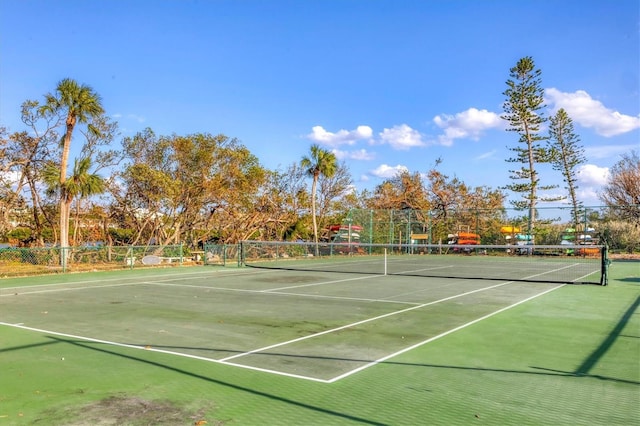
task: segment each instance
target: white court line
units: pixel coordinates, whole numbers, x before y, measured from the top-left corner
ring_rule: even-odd
[[[552,288],[503,308],[459,326],[435,336],[418,343],[386,356],[345,373],[328,380],[327,383],[332,383],[350,376],[359,372],[365,369],[383,362],[389,359],[424,345],[438,339],[458,331],[510,309],[538,297],[548,293],[564,286],[565,285],[560,285],[557,287]]]
[[[285,290],[299,288],[336,283],[351,281],[370,279],[382,276],[380,275],[366,275],[364,276],[360,276],[356,278],[351,278],[347,279],[326,281],[317,283],[301,284],[292,286],[288,286],[263,290],[259,291],[265,293],[273,292],[277,292],[281,290]]]
[[[26,288],[46,287],[53,286],[57,286],[79,284],[85,284],[98,283],[112,281],[119,281],[128,280],[139,281],[141,277],[131,276],[122,277],[103,279],[98,279],[84,280],[64,282],[43,284],[31,285],[12,287],[0,288],[0,290],[8,290]],[[183,273],[179,275],[199,275],[210,274],[211,270],[206,272],[193,272]],[[145,275],[144,278],[165,277],[168,275],[166,274],[162,275]],[[126,273],[129,271],[120,271]]]
[[[424,268],[414,270],[410,270],[395,272],[389,273],[389,275],[398,275],[412,273],[426,271],[442,269],[449,269],[453,267],[452,265],[446,265],[448,266],[443,266]]]
[[[126,286],[132,286],[142,284],[150,284],[145,280],[156,278],[164,278],[157,282],[173,281],[192,280],[194,275],[199,275],[212,278],[221,277],[230,277],[273,273],[276,271],[240,272],[219,273],[212,274],[210,272],[191,272],[178,274],[172,277],[165,275],[156,275],[136,277],[124,277],[96,280],[87,280],[44,284],[19,286],[17,287],[0,287],[0,297],[15,296],[16,292],[21,295],[61,291],[79,290],[105,287]],[[116,280],[117,284],[97,285],[93,284],[98,283],[111,282]],[[48,290],[22,291],[26,289],[42,288],[43,286]],[[74,286],[78,284],[84,284],[80,286]],[[53,287],[65,287],[63,288],[51,288]]]
[[[134,285],[131,283],[121,283],[117,284],[113,284],[97,285],[78,287],[68,288],[61,288],[53,289],[49,288],[45,289],[29,291],[14,292],[10,294],[0,294],[0,297],[14,297],[17,295],[24,295],[39,294],[56,292],[60,292],[82,290],[86,290],[102,288],[118,287],[125,286],[129,286]],[[15,289],[27,289],[31,287],[20,287]],[[37,287],[42,287],[40,286],[34,286]]]
[[[320,336],[356,326],[381,319],[400,314],[457,298],[506,285],[513,282],[506,282],[475,290],[474,290],[434,301],[417,305],[411,307],[370,318],[342,326],[305,336],[279,343],[267,346],[221,359],[223,361],[227,361],[278,347],[283,346],[301,341]]]
[[[584,264],[578,263],[574,263],[561,268],[558,268],[551,271],[547,271],[536,275],[530,276],[532,277],[536,277],[541,276],[547,274],[554,273],[562,270],[571,268],[575,266],[580,266]],[[577,278],[573,280],[575,282],[598,271],[594,271],[581,277]]]
[[[397,272],[392,272],[388,275],[399,275],[413,273],[433,270],[440,269],[448,269],[453,268],[456,266],[451,265],[447,266],[437,267],[403,271]],[[550,273],[554,273],[564,269],[566,269],[580,264],[575,264],[573,265],[565,266],[565,267],[553,270],[554,271],[548,271],[538,274],[530,276],[523,279],[529,279]],[[463,277],[454,277],[460,279],[470,279]],[[502,278],[507,280],[507,277]]]
[[[596,273],[600,273],[600,271],[599,270],[595,270],[590,273],[584,275],[573,280],[573,282],[577,282],[587,277]]]
[[[216,287],[182,284],[175,284],[159,282],[146,282],[143,284],[162,286],[167,286],[185,288],[194,288],[210,290],[235,292],[239,292],[264,295],[265,294],[277,296],[287,296],[304,297],[320,299],[331,299],[346,300],[368,302],[375,302],[401,304],[414,305],[418,305],[418,302],[397,301],[388,299],[381,299],[361,298],[341,296],[334,296],[311,294],[284,292],[277,292],[258,290],[243,289],[220,287]],[[339,281],[331,281],[334,282],[341,282]]]
[[[205,357],[149,347],[122,343],[111,341],[63,333],[47,330],[30,327],[19,324],[11,324],[0,321],[0,326],[4,325],[10,327],[69,338],[115,346],[148,351],[178,356],[193,359],[221,364],[257,371],[295,378],[308,380],[317,382],[328,383],[327,380],[321,379],[273,370],[232,363]]]

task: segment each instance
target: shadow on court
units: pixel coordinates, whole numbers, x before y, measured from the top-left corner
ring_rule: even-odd
[[[62,342],[86,349],[120,357],[130,360],[139,362],[161,368],[218,385],[270,399],[278,402],[292,405],[297,407],[314,411],[338,418],[369,425],[387,426],[387,423],[382,423],[319,407],[298,401],[231,383],[178,368],[157,362],[130,355],[123,354],[103,348],[94,347],[92,343],[50,336],[49,338],[57,342]]]
[[[636,385],[640,385],[640,382],[636,381],[598,375],[591,375],[583,369],[584,364],[574,372],[548,369],[533,366],[532,368],[543,371],[533,371],[509,369],[471,367],[422,363],[415,363],[384,360],[380,364],[400,366],[472,371],[519,374],[538,376],[571,377],[590,377],[613,382]],[[95,345],[109,345],[105,343],[83,341],[51,336],[46,337],[55,341],[51,343],[66,343],[84,348],[154,365],[160,367],[179,372],[195,377],[206,379],[206,377],[191,373],[162,364],[137,357],[121,354]],[[254,355],[273,356],[297,358],[366,363],[374,362],[374,360],[366,359],[346,358],[290,354],[273,352],[255,353]],[[183,350],[196,349],[200,350],[203,348],[195,348],[172,346],[154,347],[160,349],[179,349]],[[206,350],[242,353],[237,351],[225,349],[208,349]],[[637,307],[639,302],[633,305]],[[22,347],[11,349],[23,349]],[[45,344],[33,345],[40,346]],[[134,346],[140,345],[130,344]]]
[[[602,342],[584,361],[574,372],[564,372],[545,369],[545,370],[558,372],[581,377],[596,377],[605,380],[611,380],[610,378],[594,375],[589,375],[590,371],[594,368],[619,337],[639,337],[637,336],[625,336],[621,334],[624,329],[640,305],[640,296],[638,296],[621,317],[612,330]],[[624,380],[615,380],[621,382],[635,384],[640,384],[639,382]]]

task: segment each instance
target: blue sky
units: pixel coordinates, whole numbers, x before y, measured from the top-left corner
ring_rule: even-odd
[[[473,186],[501,187],[509,183],[509,147],[517,146],[517,135],[504,130],[502,103],[510,68],[522,57],[531,56],[542,73],[548,116],[562,107],[571,115],[588,161],[579,169],[580,198],[588,205],[600,205],[596,194],[605,182],[609,169],[626,152],[640,148],[640,8],[638,0],[493,0],[413,0],[245,0],[65,1],[0,0],[0,124],[13,131],[24,130],[19,117],[21,103],[27,99],[43,100],[43,94],[54,90],[58,81],[68,77],[92,86],[102,97],[107,113],[119,122],[122,136],[130,136],[149,126],[158,134],[222,133],[239,139],[268,169],[282,169],[306,155],[312,142],[332,150],[350,168],[357,189],[371,189],[401,169],[425,173],[441,158],[440,170]],[[563,184],[559,173],[541,167],[542,184]]]

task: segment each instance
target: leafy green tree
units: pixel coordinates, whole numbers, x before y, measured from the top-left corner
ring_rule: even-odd
[[[535,214],[537,201],[555,201],[559,198],[541,197],[538,192],[558,187],[555,185],[542,186],[536,166],[539,163],[549,163],[551,158],[550,154],[543,143],[548,138],[541,134],[541,127],[547,121],[543,114],[544,102],[544,90],[541,85],[541,70],[535,68],[534,60],[530,57],[524,57],[517,62],[516,66],[510,69],[510,77],[506,82],[507,88],[504,93],[506,100],[503,105],[504,113],[501,117],[508,122],[508,131],[519,133],[519,145],[511,148],[515,156],[505,161],[522,164],[519,169],[510,171],[513,183],[504,187],[509,190],[521,194],[523,199],[512,201],[513,206],[520,209],[529,209],[529,233],[533,234],[536,219]]]
[[[112,208],[119,220],[121,226],[135,230],[133,243],[154,241],[159,245],[176,244],[184,241],[191,246],[197,246],[202,242],[214,237],[222,243],[240,241],[255,233],[266,221],[266,213],[260,204],[259,196],[264,187],[267,174],[253,154],[236,140],[223,135],[196,134],[184,136],[156,136],[150,128],[130,138],[124,138],[123,145],[126,156],[124,170],[120,179],[111,183],[110,191],[114,199]]]
[[[65,131],[61,141],[62,149],[59,170],[58,182],[60,225],[60,247],[69,247],[69,222],[71,201],[75,195],[68,193],[75,185],[67,185],[67,170],[73,133],[78,123],[87,124],[87,131],[95,135],[99,130],[92,125],[93,121],[99,119],[105,112],[102,105],[100,96],[88,85],[80,84],[74,80],[68,78],[60,81],[57,85],[55,93],[48,93],[45,97],[45,102],[39,109],[42,115],[53,115],[62,114],[65,118]]]
[[[584,149],[580,144],[580,137],[574,133],[573,121],[562,107],[550,120],[549,132],[550,136],[550,142],[549,147],[552,159],[552,165],[554,170],[561,172],[563,177],[572,207],[572,219],[574,228],[578,225],[580,214],[584,209],[583,205],[577,196],[577,183],[576,168],[587,161],[584,153]]]
[[[330,177],[335,174],[337,167],[337,158],[333,152],[323,149],[316,144],[313,144],[310,149],[310,155],[302,158],[300,166],[307,170],[307,174],[313,178],[311,195],[312,193],[312,213],[314,240],[317,245],[318,242],[318,230],[316,212],[316,196],[318,180],[320,176]]]

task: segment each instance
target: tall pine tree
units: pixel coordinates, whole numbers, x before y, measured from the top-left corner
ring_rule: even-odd
[[[507,89],[503,94],[507,97],[503,105],[504,113],[501,117],[508,122],[507,130],[519,133],[519,145],[510,148],[516,155],[505,161],[522,164],[519,169],[509,171],[513,183],[504,187],[509,190],[521,194],[522,199],[510,201],[517,209],[528,209],[529,222],[528,226],[529,234],[533,235],[536,221],[536,206],[539,201],[556,201],[560,198],[542,197],[539,192],[559,187],[556,185],[542,186],[536,168],[537,163],[547,163],[551,161],[551,154],[543,143],[549,138],[540,133],[541,127],[547,121],[543,114],[544,102],[544,90],[541,85],[541,71],[535,68],[534,60],[530,57],[524,57],[517,62],[516,66],[510,69],[510,79],[506,81]]]
[[[580,214],[584,209],[583,205],[578,199],[576,190],[578,189],[577,183],[576,168],[587,161],[584,153],[584,149],[580,144],[580,137],[574,133],[573,121],[562,107],[550,120],[549,133],[550,137],[549,142],[549,148],[552,155],[552,165],[554,170],[561,171],[572,207],[572,216],[573,226],[576,227],[580,221]]]

